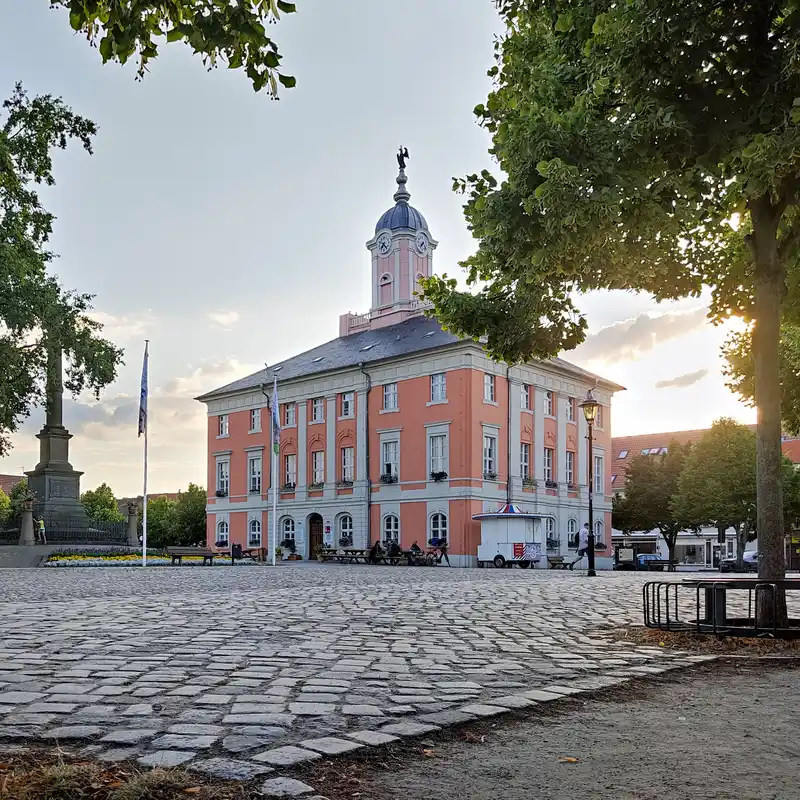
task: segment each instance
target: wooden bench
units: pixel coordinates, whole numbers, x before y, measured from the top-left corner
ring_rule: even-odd
[[[664,571],[665,567],[669,572],[675,572],[678,562],[677,560],[655,559],[648,559],[645,563],[645,569],[648,571]]]
[[[213,565],[213,559],[218,554],[206,548],[186,546],[187,547],[167,547],[167,554],[172,558],[172,565],[178,564],[182,565],[182,557],[186,556],[203,557],[203,567],[207,564]]]
[[[563,556],[547,556],[548,568],[556,570],[566,570],[568,566]]]

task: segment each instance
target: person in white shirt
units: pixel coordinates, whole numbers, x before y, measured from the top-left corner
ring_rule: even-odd
[[[577,555],[576,559],[568,565],[571,571],[575,564],[582,560],[583,557],[588,553],[589,541],[589,528],[588,523],[584,523],[583,527],[579,530],[579,537]]]

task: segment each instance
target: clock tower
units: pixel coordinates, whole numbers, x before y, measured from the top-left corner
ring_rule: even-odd
[[[408,190],[405,163],[409,153],[402,150],[398,155],[399,173],[396,179],[398,188],[393,197],[395,205],[386,211],[377,222],[374,235],[365,245],[371,254],[371,268],[372,300],[370,312],[370,327],[374,328],[397,323],[411,315],[421,312],[422,301],[415,294],[419,288],[419,280],[432,274],[432,256],[438,242],[432,237],[425,219],[419,211],[409,204],[411,195]]]

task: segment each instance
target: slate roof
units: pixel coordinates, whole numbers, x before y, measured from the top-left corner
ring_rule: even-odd
[[[398,203],[383,214],[378,221],[375,228],[376,233],[384,229],[396,230],[401,229],[423,230],[428,231],[428,225],[423,215],[415,208],[406,203]]]
[[[340,337],[277,364],[195,398],[203,403],[221,396],[257,388],[262,385],[271,383],[273,372],[277,372],[279,382],[358,366],[362,361],[365,365],[416,353],[456,345],[464,341],[450,332],[444,331],[437,320],[424,316],[415,316],[393,325]],[[556,357],[549,362],[577,376],[602,383],[617,390],[625,388],[604,380],[593,374]]]
[[[7,496],[16,484],[23,480],[25,476],[21,476],[5,474],[0,474],[0,488]]]

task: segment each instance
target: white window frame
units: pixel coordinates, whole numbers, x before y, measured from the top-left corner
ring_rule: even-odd
[[[529,480],[531,477],[531,444],[526,442],[520,442],[520,477],[524,480]]]
[[[565,458],[566,458],[565,466],[566,480],[568,486],[572,486],[576,485],[575,476],[575,459],[576,455],[574,451],[567,450]]]
[[[604,406],[598,405],[596,417],[593,426],[596,429],[602,430],[604,427]]]
[[[325,478],[325,450],[320,450],[318,451],[312,451],[312,483],[317,484],[324,484]]]
[[[554,393],[550,390],[546,390],[544,394],[544,415],[550,417],[554,417],[554,408],[555,400]]]
[[[261,522],[257,519],[253,518],[248,521],[248,536],[247,541],[248,547],[261,547],[262,539],[262,529]]]
[[[484,379],[483,402],[486,403],[496,403],[496,384],[495,375],[488,373],[484,373]]]
[[[230,527],[228,521],[223,519],[216,522],[216,532],[215,545],[219,544],[220,547],[227,547],[230,542]]]
[[[448,472],[448,434],[436,432],[429,435],[430,473]]]
[[[595,535],[595,548],[599,544],[604,543],[604,526],[603,521],[598,519],[594,521]]]
[[[262,429],[261,426],[262,409],[260,408],[250,409],[250,433],[261,432]]]
[[[567,539],[568,549],[572,549],[577,550],[579,543],[579,527],[578,520],[574,518],[570,518],[567,522]]]
[[[345,392],[341,394],[341,418],[352,418],[355,414],[355,396],[354,392]]]
[[[224,491],[227,496],[230,492],[230,460],[226,458],[217,461],[216,470],[216,491]]]
[[[601,454],[594,453],[594,463],[593,478],[594,482],[593,491],[594,495],[605,495],[604,464],[604,456]]]
[[[293,484],[296,488],[297,482],[297,454],[286,454],[284,457],[284,485]],[[290,469],[290,464],[292,465],[292,469]]]
[[[429,539],[438,538],[448,540],[448,521],[447,514],[441,511],[437,511],[430,515],[429,522]]]
[[[395,382],[389,383],[383,385],[383,411],[397,411],[399,407],[398,400],[398,384]]]
[[[521,407],[523,411],[529,411],[533,410],[531,401],[532,389],[531,385],[526,383],[521,385]]]
[[[282,528],[281,541],[288,539],[295,540],[295,523],[293,518],[289,517],[285,517],[282,522]]]
[[[399,466],[400,446],[399,439],[388,439],[381,442],[381,475],[397,475],[399,480]]]
[[[217,438],[224,438],[230,436],[229,429],[230,422],[228,414],[222,414],[218,416],[218,433]]]
[[[352,516],[349,514],[342,514],[338,520],[338,533],[339,539],[348,538],[352,544],[353,541],[354,533],[354,525]]]
[[[311,422],[313,424],[325,423],[325,401],[324,397],[316,397],[311,400],[312,409]]]
[[[354,482],[355,458],[354,446],[341,447],[341,481]]]
[[[566,400],[567,410],[566,416],[567,422],[574,423],[576,420],[576,398],[572,397],[568,397]]]
[[[545,542],[546,547],[548,542],[556,539],[555,524],[555,520],[551,517],[546,517],[544,520]]]
[[[488,473],[498,475],[497,467],[498,453],[498,436],[493,433],[488,433],[484,432],[483,441],[483,474],[486,475]]]
[[[555,453],[553,448],[545,447],[543,450],[543,476],[545,481],[554,481],[554,467]]]
[[[446,373],[444,372],[432,374],[430,377],[430,403],[442,403],[447,402],[446,381]]]
[[[284,427],[295,427],[297,423],[297,408],[296,403],[287,403],[284,408]]]
[[[382,530],[383,534],[383,541],[388,543],[393,541],[399,543],[400,539],[400,529],[399,516],[394,513],[386,514],[383,520]]]
[[[263,458],[261,453],[255,453],[253,454],[248,454],[247,474],[248,486],[248,494],[261,494],[262,482]]]

